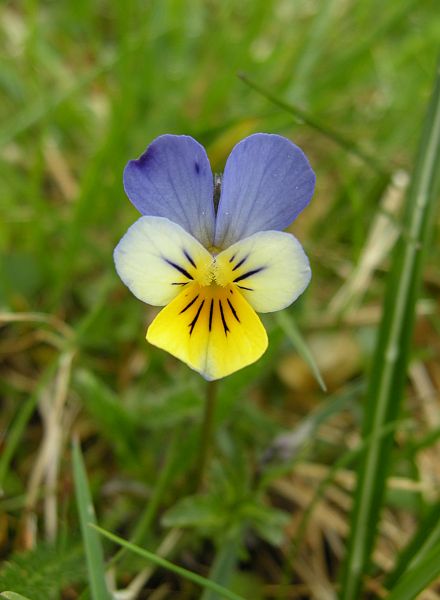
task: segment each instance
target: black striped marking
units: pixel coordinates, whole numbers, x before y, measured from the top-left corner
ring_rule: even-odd
[[[219,300],[219,305],[222,323],[223,325],[225,336],[227,336],[227,333],[230,331],[225,319],[223,308],[220,298]]]
[[[265,268],[266,267],[262,267],[258,268],[248,271],[234,279],[233,282],[236,283],[254,275],[264,270]]]
[[[198,268],[196,266],[196,264],[189,253],[184,248],[183,253],[184,255],[194,268]]]
[[[191,335],[198,320],[202,309],[205,302],[205,300],[203,300],[200,305],[194,318],[192,322],[188,325],[190,329],[189,334]]]
[[[165,258],[165,262],[174,268],[187,278],[191,280],[193,280],[193,278],[191,274],[189,272],[179,265]]]
[[[209,330],[210,332],[212,328],[212,324],[214,305],[214,301],[215,300],[211,299],[210,309],[209,316]]]
[[[199,296],[200,295],[196,295],[195,298],[188,303],[180,312],[179,314],[181,314],[185,312],[186,310],[192,306]]]
[[[245,262],[248,258],[248,256],[246,256],[238,262],[233,268],[232,271],[234,271],[244,264]]]
[[[234,307],[230,301],[228,297],[227,300],[227,301],[232,313],[235,318],[239,323],[241,322],[236,311]]]

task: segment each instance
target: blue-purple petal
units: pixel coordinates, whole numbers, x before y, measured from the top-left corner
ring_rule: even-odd
[[[215,225],[215,215],[213,201],[213,178],[208,158],[204,149],[197,141],[188,136],[167,135],[156,138],[138,159],[129,161],[124,171],[124,186],[127,196],[142,215],[165,217],[181,226],[207,247],[212,245]]]
[[[285,229],[308,204],[313,194],[315,182],[315,175],[303,151],[289,140],[279,135],[258,133],[246,138],[234,147],[227,161],[223,175],[221,196],[218,209],[214,242],[216,247],[225,248],[237,241],[260,231]]]

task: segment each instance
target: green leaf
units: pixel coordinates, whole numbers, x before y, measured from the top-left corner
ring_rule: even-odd
[[[5,591],[0,594],[0,598],[4,598],[7,600],[32,600],[20,594],[16,593],[12,591]]]
[[[182,499],[166,512],[162,518],[162,524],[167,527],[193,527],[209,529],[216,529],[221,528],[226,525],[228,518],[228,514],[221,502],[212,495],[192,495]]]
[[[407,231],[409,235],[400,237],[394,251],[391,269],[387,279],[387,289],[382,320],[374,356],[365,406],[365,417],[363,431],[363,438],[371,436],[373,441],[361,460],[351,520],[349,544],[342,573],[341,600],[356,600],[362,596],[363,576],[368,570],[383,501],[393,440],[392,434],[381,439],[378,433],[386,424],[395,420],[399,412],[403,394],[417,299],[421,280],[422,265],[428,242],[439,181],[440,143],[440,74],[438,74],[425,121],[424,129],[411,185],[407,195],[403,230]]]
[[[229,600],[243,600],[245,599],[215,582],[177,565],[155,554],[128,542],[125,540],[93,524],[93,528],[106,537],[114,542],[123,546],[134,553],[145,558],[157,566],[164,568],[204,588],[206,588],[218,593],[220,596]]]
[[[279,509],[261,505],[252,505],[252,509],[248,514],[251,524],[262,539],[275,546],[281,545],[285,537],[285,529],[291,518],[287,513]],[[243,515],[247,515],[245,511]]]
[[[93,600],[110,600],[111,598],[106,585],[103,552],[101,541],[96,532],[89,525],[96,525],[96,519],[86,473],[78,441],[74,441],[72,446],[73,466],[76,499],[79,516],[82,535],[85,548],[87,567],[90,587]]]
[[[139,409],[139,417],[148,420],[148,427],[152,429],[162,429],[174,426],[186,421],[189,418],[193,418],[199,415],[202,403],[199,391],[194,385],[190,384],[173,382],[172,386],[148,395],[146,404],[145,398],[142,399],[143,407]]]

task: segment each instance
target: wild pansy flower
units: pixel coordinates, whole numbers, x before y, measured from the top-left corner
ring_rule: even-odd
[[[311,200],[316,178],[302,150],[287,139],[277,135],[257,133],[244,139],[233,148],[224,170],[218,207],[214,203],[214,181],[207,155],[203,147],[190,136],[163,135],[154,140],[139,159],[129,161],[124,172],[124,188],[130,200],[143,216],[130,227],[115,249],[114,256],[117,271],[121,279],[136,297],[149,305],[165,306],[148,328],[146,338],[152,344],[167,351],[186,363],[208,380],[218,379],[256,361],[265,352],[268,342],[266,332],[257,314],[285,309],[306,289],[311,277],[309,262],[300,244],[293,235],[281,231],[289,225]]]

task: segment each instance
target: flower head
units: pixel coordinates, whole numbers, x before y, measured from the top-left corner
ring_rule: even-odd
[[[154,140],[139,159],[129,161],[124,172],[124,188],[130,200],[143,216],[132,225],[116,247],[114,257],[118,275],[136,297],[149,304],[164,307],[148,328],[146,340],[182,360],[209,380],[218,379],[256,361],[267,348],[267,334],[256,312],[278,311],[290,305],[307,288],[311,275],[309,262],[300,244],[293,235],[280,231],[289,225],[310,201],[314,190],[315,176],[303,152],[289,140],[277,135],[259,133],[249,136],[234,147],[227,161],[222,179],[220,199],[217,210],[214,205],[214,183],[209,161],[204,148],[190,136],[163,135]]]

